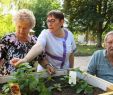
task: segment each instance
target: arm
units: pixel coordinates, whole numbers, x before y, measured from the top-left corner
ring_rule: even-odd
[[[4,58],[6,58],[6,52],[4,51],[6,51],[4,47],[6,47],[2,44],[2,40],[0,43],[0,68],[4,63]]]
[[[46,33],[45,35],[46,31],[45,33],[46,30],[42,31],[37,40],[37,42],[31,49],[23,59],[18,59],[20,60],[16,59],[12,59],[11,61],[11,65],[12,64],[15,66],[21,63],[28,62],[29,62],[35,58],[37,56],[42,53],[42,52],[45,48],[46,42]]]
[[[0,59],[0,67],[2,67],[4,63],[4,59]]]
[[[24,60],[27,62],[29,62],[35,58],[37,56],[42,53],[43,49],[40,43],[36,43],[27,54],[23,59]]]
[[[87,72],[93,75],[97,74],[96,73],[96,69],[97,65],[96,67],[97,63],[97,58],[95,53],[94,53],[91,58],[90,62],[89,63]]]
[[[53,66],[49,64],[48,60],[45,58],[43,60],[39,61],[39,64],[46,69],[48,70],[46,71],[50,74],[54,74],[55,72],[55,70]]]
[[[69,58],[70,68],[73,68],[74,66],[74,53],[71,53]]]
[[[76,50],[76,46],[73,34],[71,33],[72,38],[71,36],[72,40],[71,44],[72,44],[71,50],[72,50],[69,58],[70,68],[73,68],[74,66],[74,53]]]
[[[28,62],[29,62],[35,58],[37,56],[42,53],[43,49],[41,44],[40,43],[36,43],[27,54],[23,59],[15,58],[11,60],[11,65],[12,63],[15,67],[16,66],[21,63]]]

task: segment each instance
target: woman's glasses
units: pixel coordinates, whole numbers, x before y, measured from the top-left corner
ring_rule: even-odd
[[[51,19],[46,21],[48,23],[54,23],[55,21],[55,19]]]

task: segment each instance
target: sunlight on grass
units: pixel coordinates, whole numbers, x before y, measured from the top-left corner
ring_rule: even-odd
[[[89,56],[93,54],[94,52],[95,51],[100,49],[104,49],[102,48],[98,48],[94,45],[78,45],[77,43],[77,50],[75,54],[75,56]]]

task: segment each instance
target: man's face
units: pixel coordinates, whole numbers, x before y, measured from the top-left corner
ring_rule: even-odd
[[[108,36],[105,42],[105,47],[107,51],[107,54],[112,55],[113,55],[113,33],[112,35],[108,35]]]

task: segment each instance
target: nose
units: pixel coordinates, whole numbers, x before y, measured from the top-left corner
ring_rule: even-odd
[[[113,48],[113,41],[111,45]]]
[[[52,25],[53,24],[49,23],[47,24],[48,28],[52,27]]]
[[[25,30],[22,28],[19,29],[21,33]]]

